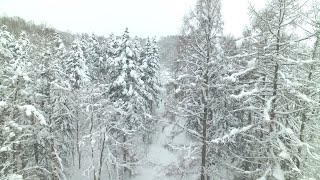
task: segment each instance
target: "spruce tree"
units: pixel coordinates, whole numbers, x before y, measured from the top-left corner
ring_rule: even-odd
[[[82,123],[83,121],[81,113],[81,104],[83,91],[82,87],[84,87],[89,80],[88,72],[88,68],[86,64],[86,58],[85,60],[83,49],[86,45],[82,44],[85,41],[80,41],[76,39],[71,45],[71,50],[69,53],[69,57],[66,59],[65,64],[66,72],[68,80],[71,86],[72,91],[73,91],[71,100],[68,102],[69,106],[69,110],[72,115],[73,120],[75,129],[75,135],[76,139],[75,146],[75,150],[78,158],[78,168],[81,169],[81,157],[82,157],[80,148],[81,134]]]
[[[147,105],[150,112],[154,111],[153,110],[153,106],[158,104],[159,98],[160,85],[159,78],[159,68],[160,70],[159,64],[159,60],[158,47],[155,39],[151,42],[149,38],[148,38],[146,42],[146,44],[144,48],[144,54],[141,67],[143,74],[142,78],[141,78],[144,82],[147,94],[146,95],[146,100],[148,104]]]
[[[119,47],[115,52],[115,56],[112,60],[111,64],[111,80],[112,82],[108,92],[111,102],[113,102],[115,107],[119,109],[120,114],[118,114],[117,120],[121,125],[123,130],[119,131],[122,138],[122,144],[123,142],[122,151],[122,162],[125,167],[123,170],[123,177],[129,176],[132,172],[133,168],[130,164],[136,161],[133,152],[132,153],[133,148],[128,146],[133,146],[133,144],[128,145],[128,142],[132,142],[145,128],[146,121],[145,112],[146,112],[144,99],[142,95],[145,93],[143,81],[141,79],[141,73],[140,68],[137,64],[138,60],[136,54],[133,50],[132,43],[131,39],[130,39],[128,30],[127,28],[122,37]]]
[[[1,94],[3,98],[1,101],[1,127],[2,131],[0,145],[1,160],[0,172],[1,178],[4,178],[12,173],[21,175],[25,178],[40,179],[47,178],[51,175],[47,173],[49,170],[43,160],[48,158],[44,153],[46,149],[45,145],[50,137],[46,120],[42,112],[35,107],[39,106],[32,95],[34,90],[33,88],[33,82],[29,76],[28,68],[31,64],[28,54],[30,45],[25,33],[23,31],[17,41],[12,38],[8,41],[1,41],[6,43],[10,43],[12,48],[5,48],[6,55],[2,62],[4,62],[3,69],[0,74],[1,80],[1,85],[2,89]],[[8,32],[4,32],[5,36],[0,37],[6,39],[10,36]]]

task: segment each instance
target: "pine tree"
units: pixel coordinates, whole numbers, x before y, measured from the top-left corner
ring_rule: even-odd
[[[121,42],[118,48],[115,53],[115,57],[111,63],[111,78],[112,83],[110,87],[108,92],[109,96],[111,102],[113,102],[115,107],[119,109],[120,113],[117,118],[121,125],[122,129],[119,133],[121,134],[123,146],[122,147],[122,162],[125,167],[123,170],[123,177],[129,176],[132,172],[132,168],[130,164],[135,158],[132,152],[133,148],[128,148],[128,142],[131,142],[135,137],[139,131],[143,130],[146,122],[145,111],[145,104],[144,99],[142,96],[144,93],[143,82],[141,79],[140,68],[137,64],[138,60],[132,46],[132,42],[129,37],[128,29],[127,28],[122,37]],[[134,144],[130,144],[131,147]]]
[[[86,60],[84,56],[84,53],[82,48],[83,46],[79,40],[75,40],[72,44],[71,46],[71,50],[69,54],[69,58],[66,60],[65,64],[66,72],[70,81],[72,88],[77,89],[79,89],[83,84],[89,80],[88,73],[88,68],[86,64]]]
[[[10,43],[12,48],[4,50],[6,54],[5,58],[3,59],[4,65],[0,75],[1,77],[1,85],[2,89],[1,93],[1,97],[4,97],[1,102],[1,120],[2,138],[0,142],[1,146],[0,150],[1,156],[1,165],[0,171],[1,178],[5,178],[5,176],[14,173],[20,174],[25,178],[31,178],[35,179],[40,178],[46,178],[50,177],[47,173],[46,164],[41,161],[47,157],[42,153],[46,151],[44,146],[50,135],[48,131],[47,123],[42,112],[37,109],[37,105],[31,95],[33,91],[31,84],[33,83],[29,76],[28,67],[31,63],[27,52],[30,50],[29,42],[25,33],[21,33],[20,38],[16,41],[12,38],[8,41],[0,41],[6,44]],[[4,36],[0,37],[8,40],[8,37],[13,37],[6,31],[2,31]]]
[[[87,42],[87,46],[84,52],[85,55],[86,53],[87,64],[89,65],[89,69],[91,70],[90,74],[93,79],[96,80],[100,80],[102,77],[101,73],[103,72],[104,64],[104,57],[103,59],[104,54],[102,51],[102,45],[100,44],[96,35],[92,34],[88,39]]]
[[[152,113],[153,107],[152,109],[153,105],[157,105],[158,101],[159,101],[158,97],[160,89],[159,74],[159,68],[160,70],[159,64],[159,60],[158,49],[157,44],[155,38],[151,43],[149,38],[148,37],[144,50],[144,55],[142,61],[142,65],[141,67],[143,74],[142,78],[141,78],[144,82],[147,94],[146,95],[146,100],[148,103],[148,108]]]
[[[50,159],[51,159],[49,166],[52,173],[53,178],[64,179],[67,167],[70,167],[71,152],[68,147],[72,146],[73,137],[72,118],[70,119],[68,106],[66,103],[68,99],[70,100],[71,93],[70,86],[67,81],[65,72],[62,65],[66,57],[66,49],[58,33],[47,31],[44,41],[45,50],[41,56],[41,60],[37,69],[37,101],[41,104],[40,108],[45,114],[45,116],[49,125],[49,130],[51,137],[47,143],[48,148],[46,153],[51,155]]]
[[[75,129],[75,135],[76,139],[75,146],[78,157],[78,168],[81,169],[81,151],[80,147],[81,135],[81,127],[82,117],[80,113],[81,111],[81,101],[82,89],[89,80],[88,74],[89,74],[87,65],[86,64],[86,60],[84,56],[83,47],[87,45],[82,44],[83,41],[75,40],[71,45],[71,50],[67,59],[65,63],[66,73],[71,86],[73,92],[71,100],[67,103],[71,106],[69,106],[69,111],[71,111]]]

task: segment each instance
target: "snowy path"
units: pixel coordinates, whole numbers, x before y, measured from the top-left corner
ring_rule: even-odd
[[[149,145],[146,157],[145,156],[146,162],[143,166],[138,169],[139,170],[139,174],[130,180],[171,180],[174,178],[167,177],[165,176],[163,167],[164,168],[173,163],[177,162],[177,156],[172,152],[165,148],[165,146],[164,146],[168,140],[167,133],[171,133],[166,130],[168,128],[166,127],[165,127],[167,123],[165,118],[163,118],[163,114],[165,110],[163,104],[161,104],[158,111],[157,112],[158,118],[162,119],[161,120],[157,126],[157,130],[153,138],[153,143]]]
[[[177,155],[173,152],[169,151],[165,146],[168,142],[172,141],[172,138],[170,141],[170,133],[171,133],[168,119],[164,117],[166,111],[164,103],[166,95],[165,91],[162,92],[163,101],[160,105],[155,114],[160,121],[157,125],[156,131],[153,137],[152,143],[148,147],[147,153],[145,159],[146,163],[138,169],[139,174],[130,180],[172,180],[177,178],[169,177],[165,175],[166,170],[169,165],[177,162]],[[161,73],[162,81],[164,85],[170,76],[167,71],[162,71]]]

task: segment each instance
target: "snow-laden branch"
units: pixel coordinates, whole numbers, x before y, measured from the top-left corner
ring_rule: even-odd
[[[296,59],[298,60],[294,59],[288,58],[287,57],[279,56],[279,59],[285,61],[287,63],[292,63],[298,65],[304,65],[309,64],[318,63],[319,61],[311,59],[307,60],[302,60]]]
[[[250,61],[248,61],[247,68],[247,69],[241,71],[236,73],[234,73],[231,75],[227,77],[224,77],[223,80],[234,82],[238,81],[237,80],[237,77],[244,75],[251,71],[255,68],[256,59],[254,58]]]
[[[0,111],[3,107],[4,109],[7,105],[8,104],[4,101],[0,101]]]
[[[235,128],[233,129],[227,134],[220,138],[217,138],[210,141],[208,142],[211,143],[216,144],[228,142],[229,140],[230,139],[235,136],[241,133],[243,133],[249,130],[253,127],[255,126],[253,125],[250,125],[243,127],[240,129]]]
[[[204,137],[196,131],[191,129],[185,128],[187,127],[182,126],[177,123],[176,125],[178,126],[191,135],[199,139],[202,139]]]
[[[257,93],[260,91],[256,88],[255,88],[250,91],[246,91],[242,90],[240,94],[236,95],[233,94],[229,96],[232,98],[239,99],[240,99],[244,97],[246,97]]]
[[[291,93],[298,98],[308,103],[310,103],[320,105],[320,103],[312,99],[305,94],[302,93],[294,89],[291,89],[290,92]]]
[[[275,98],[275,96],[272,96],[271,98],[266,101],[266,104],[263,112],[264,118],[265,121],[269,121],[271,120],[270,117],[269,113],[272,107],[272,102]]]
[[[302,84],[297,82],[293,82],[288,79],[282,71],[279,71],[279,73],[282,79],[287,83],[284,84],[288,87],[300,87],[304,85]]]
[[[47,125],[47,124],[43,115],[32,105],[24,105],[22,106],[18,106],[18,109],[21,111],[25,111],[26,116],[31,116],[32,114],[39,120],[39,124],[42,125]]]

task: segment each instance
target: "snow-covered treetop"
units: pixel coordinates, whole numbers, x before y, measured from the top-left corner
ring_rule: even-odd
[[[81,44],[81,41],[77,39],[71,45],[71,50],[69,56],[69,57],[66,61],[66,66],[65,64],[66,69],[66,73],[68,74],[70,81],[73,87],[73,88],[77,89],[89,80],[88,73],[88,68],[86,64],[86,59],[85,59]]]
[[[125,42],[129,40],[130,36],[129,37],[129,32],[128,28],[126,28],[122,36],[123,43],[124,42]]]
[[[61,38],[60,37],[59,33],[55,32],[57,33],[54,33],[53,42],[54,46],[53,47],[53,55],[57,58],[63,58],[66,53],[66,49],[64,44]]]

